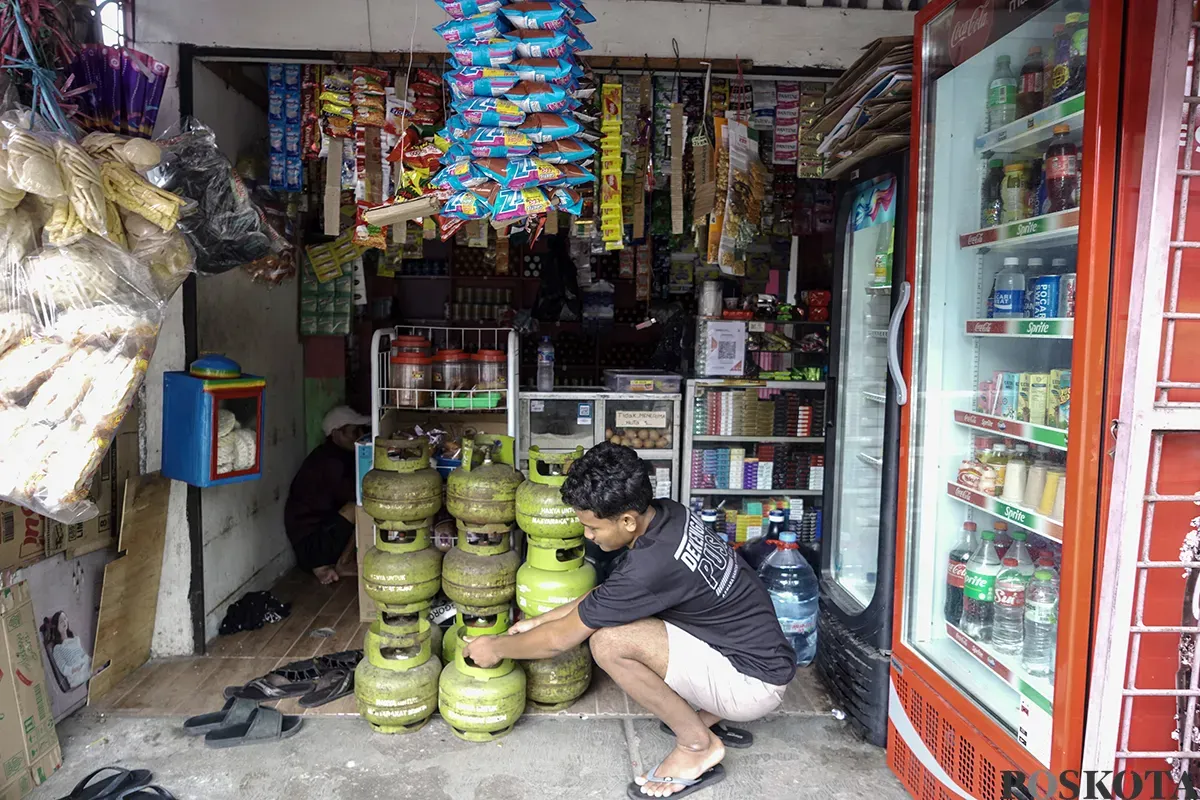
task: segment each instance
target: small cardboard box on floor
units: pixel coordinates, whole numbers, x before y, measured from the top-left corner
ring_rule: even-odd
[[[42,662],[37,623],[27,585],[22,582],[0,590],[0,800],[20,800],[45,781],[63,763],[53,718]]]

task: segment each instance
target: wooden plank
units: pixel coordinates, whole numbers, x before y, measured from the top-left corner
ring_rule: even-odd
[[[89,682],[88,703],[95,702],[149,659],[155,622],[165,540],[167,515],[171,481],[158,473],[130,478],[126,486],[118,549],[122,555],[105,567],[93,663],[107,666]]]

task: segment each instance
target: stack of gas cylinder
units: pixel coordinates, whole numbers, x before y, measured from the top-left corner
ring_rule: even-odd
[[[504,633],[509,627],[519,556],[511,549],[516,495],[523,476],[514,468],[514,443],[511,437],[484,434],[463,443],[462,466],[448,476],[445,504],[457,523],[457,545],[445,556],[442,566],[442,590],[456,606],[456,620],[447,633],[442,652],[447,663],[440,677],[439,704],[441,714],[455,735],[467,741],[489,741],[509,733],[526,706],[526,680],[524,672],[507,659],[490,668],[477,667],[463,656],[464,637]]]
[[[374,468],[364,476],[362,484],[363,510],[375,520],[376,544],[363,555],[363,579],[365,590],[380,611],[377,619],[371,624],[364,641],[364,657],[355,671],[355,691],[359,712],[378,733],[401,733],[419,730],[437,709],[440,663],[435,654],[440,648],[440,628],[429,623],[428,610],[441,585],[442,553],[430,545],[434,515],[442,508],[442,481],[438,472],[430,467],[428,439],[396,440],[379,438],[375,443]]]
[[[528,451],[529,477],[516,491],[516,520],[527,536],[527,557],[517,574],[517,605],[526,617],[538,616],[581,597],[596,585],[595,568],[584,560],[583,527],[572,509],[561,499],[561,488],[570,462],[583,454],[582,446],[573,453],[544,454],[535,446]],[[554,658],[523,662],[527,678],[527,694],[529,701],[552,710],[565,709],[583,694],[591,680],[591,657],[586,642]]]

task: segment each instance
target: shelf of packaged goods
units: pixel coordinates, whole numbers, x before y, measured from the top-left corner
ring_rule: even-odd
[[[1061,544],[1063,532],[1061,523],[1017,505],[1006,502],[994,496],[985,494],[950,481],[947,486],[947,493],[951,498],[1045,538]]]
[[[882,404],[886,402],[886,393],[864,390],[862,393],[865,398],[869,401]]]
[[[819,381],[755,380],[735,378],[702,378],[694,380],[695,385],[707,388],[756,388],[806,390],[825,390],[825,381]]]
[[[1067,450],[1067,430],[968,411],[954,411],[954,420],[958,424],[984,432],[1064,451]]]
[[[857,455],[857,459],[861,462],[876,468],[882,468],[882,458],[873,456],[863,452],[859,452]]]
[[[1056,243],[1065,243],[1077,240],[1079,227],[1079,208],[1062,211],[1030,218],[959,235],[960,249],[997,248],[1016,250],[1031,246],[1041,247]]]
[[[1052,339],[1069,340],[1073,338],[1074,328],[1074,318],[1023,318],[1001,319],[990,318],[967,320],[965,324],[965,334],[971,336],[1019,338]]]
[[[701,489],[694,488],[689,490],[691,495],[696,496],[713,495],[726,496],[822,496],[822,490],[802,489]]]
[[[1054,136],[1053,129],[1060,124],[1068,124],[1073,135],[1082,131],[1085,99],[1084,92],[1044,108],[1007,125],[976,137],[975,149],[978,153],[1007,154],[1018,153],[1048,142]]]
[[[380,405],[381,409],[437,413],[507,413],[507,390],[472,390],[468,391],[434,390],[421,389],[417,390],[380,387],[379,391],[380,395]],[[420,405],[405,404],[401,402],[403,396],[419,391],[420,397]]]
[[[946,627],[947,636],[978,661],[1019,693],[1041,708],[1048,714],[1053,714],[1053,685],[1047,678],[1032,676],[1019,667],[1020,654],[1001,654],[994,650],[989,644],[977,642],[951,623],[947,622]]]
[[[730,435],[693,435],[693,442],[701,443],[708,442],[749,442],[772,443],[802,444],[807,443],[821,443],[825,441],[824,437],[800,437],[778,436]]]

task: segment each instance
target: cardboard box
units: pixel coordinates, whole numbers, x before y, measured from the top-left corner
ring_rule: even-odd
[[[8,569],[34,563],[45,557],[46,551],[45,537],[47,522],[45,518],[20,506],[0,502],[0,569]]]
[[[19,800],[45,781],[62,763],[42,662],[42,649],[31,597],[25,582],[0,590],[0,681],[0,784],[0,800]]]

